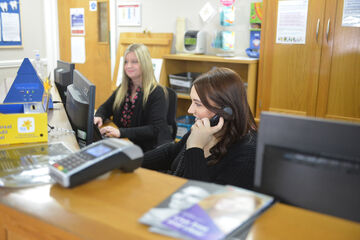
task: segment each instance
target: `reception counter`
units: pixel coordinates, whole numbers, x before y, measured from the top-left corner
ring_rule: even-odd
[[[187,181],[181,178],[141,168],[132,173],[124,173],[119,170],[115,170],[87,183],[71,189],[66,189],[57,184],[48,184],[26,188],[0,188],[0,240],[62,240],[82,239],[97,240],[115,240],[167,239],[171,238],[149,232],[148,227],[139,223],[138,219],[147,211],[162,201],[183,184]],[[297,239],[301,240],[322,239],[333,240],[337,239],[360,240],[360,223],[353,222],[283,204],[277,203],[257,219],[251,229],[247,240],[280,240]],[[71,129],[68,121],[62,104],[56,104],[55,109],[50,111],[48,119],[50,124],[60,128]],[[79,148],[73,134],[64,134],[64,135],[48,137],[50,142],[62,141],[75,151]]]

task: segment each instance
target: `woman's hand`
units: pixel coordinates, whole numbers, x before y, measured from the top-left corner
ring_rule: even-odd
[[[195,147],[201,148],[202,149],[215,138],[214,135],[217,132],[222,128],[224,123],[224,119],[220,116],[219,123],[215,126],[211,127],[210,124],[208,117],[200,120],[197,120],[193,126],[191,128],[191,133],[187,141],[187,149]]]
[[[101,128],[100,131],[101,134],[107,137],[114,137],[118,138],[120,137],[120,133],[119,129],[115,128],[111,126],[108,126]]]
[[[103,121],[101,117],[94,117],[94,124],[98,126],[99,127],[101,127],[103,125]]]

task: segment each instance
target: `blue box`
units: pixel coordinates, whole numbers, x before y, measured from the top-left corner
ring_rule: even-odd
[[[194,116],[190,116],[186,115],[187,116],[182,116],[176,119],[178,129],[177,130],[176,139],[180,139],[190,130],[192,125],[193,125],[195,121],[195,117]]]
[[[250,30],[250,49],[260,49],[260,42],[261,30],[257,29],[255,30]]]

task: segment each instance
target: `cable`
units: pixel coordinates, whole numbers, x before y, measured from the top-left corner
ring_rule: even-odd
[[[48,123],[48,128],[49,126],[50,130],[48,130],[48,133],[50,133],[50,131],[54,129],[56,127],[54,127],[49,124]]]
[[[56,135],[57,133],[61,135],[62,134],[75,134],[75,131],[63,128],[59,128],[54,126],[51,126],[49,123],[48,126],[50,129],[49,128],[48,133],[51,135],[52,134]]]

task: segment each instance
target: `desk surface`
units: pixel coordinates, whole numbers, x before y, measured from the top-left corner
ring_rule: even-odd
[[[164,236],[150,233],[145,225],[138,223],[138,219],[147,211],[159,203],[184,183],[184,179],[140,168],[133,173],[126,173],[116,170],[95,180],[72,189],[65,189],[58,185],[45,185],[32,188],[13,190],[15,189],[0,189],[0,210],[12,215],[15,210],[47,223],[48,226],[42,226],[42,233],[54,226],[69,234],[77,239],[170,239]],[[252,228],[248,239],[284,240],[291,239],[360,239],[360,224],[282,204],[276,204],[257,220]],[[21,218],[15,221],[21,226]],[[62,239],[69,239],[68,235]]]

